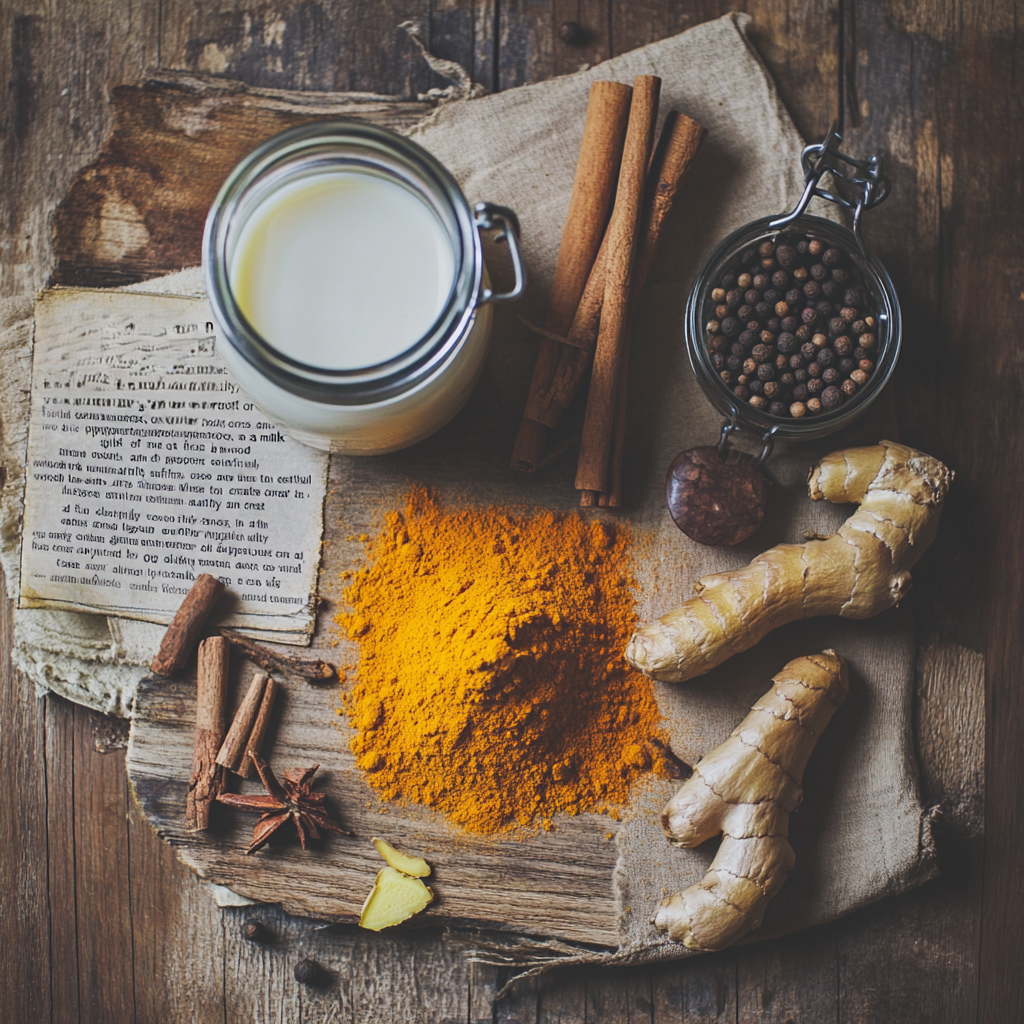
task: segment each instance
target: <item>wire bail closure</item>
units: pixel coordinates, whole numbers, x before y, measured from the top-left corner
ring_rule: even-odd
[[[882,173],[880,156],[875,155],[862,160],[856,159],[838,149],[843,139],[834,121],[823,142],[806,146],[802,151],[801,160],[805,175],[804,191],[793,210],[769,222],[770,229],[776,230],[794,221],[804,213],[811,199],[815,197],[853,211],[852,231],[862,252],[867,252],[859,231],[861,214],[864,210],[876,207],[889,196],[890,180]],[[825,173],[830,173],[836,184],[836,191],[830,191],[821,187],[820,182]],[[840,195],[840,190],[849,194]]]

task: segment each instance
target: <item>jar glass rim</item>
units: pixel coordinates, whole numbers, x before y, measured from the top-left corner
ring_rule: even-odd
[[[482,281],[482,250],[474,216],[458,184],[447,169],[423,147],[389,129],[359,121],[339,119],[297,126],[275,135],[257,147],[232,170],[211,207],[203,238],[203,269],[209,298],[215,316],[224,330],[227,343],[260,372],[288,390],[314,400],[354,405],[380,401],[416,386],[446,361],[458,346],[475,311]],[[416,194],[437,214],[452,242],[455,270],[448,298],[430,330],[410,346],[387,361],[354,369],[313,367],[279,351],[256,331],[239,308],[229,281],[228,247],[235,221],[247,196],[262,188],[269,194],[298,175],[329,170],[332,165],[389,177]]]
[[[839,222],[806,214],[782,228],[770,228],[773,217],[767,217],[745,224],[724,238],[705,260],[691,288],[686,305],[684,330],[689,363],[705,394],[716,408],[738,426],[767,436],[811,439],[824,436],[842,428],[857,418],[869,407],[891,378],[901,348],[902,332],[900,308],[892,281],[881,262],[869,251],[862,249],[852,231]],[[713,281],[737,262],[740,251],[755,243],[803,231],[821,237],[843,248],[870,277],[864,284],[883,306],[878,312],[878,357],[873,374],[852,400],[833,410],[800,419],[776,416],[737,399],[712,366],[706,343],[706,313]]]

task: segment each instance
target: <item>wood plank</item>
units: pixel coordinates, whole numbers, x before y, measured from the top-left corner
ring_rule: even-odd
[[[76,786],[73,821],[64,825],[75,829],[75,911],[77,924],[80,1015],[85,1020],[118,1024],[135,1018],[132,926],[128,881],[129,877],[128,832],[125,824],[128,812],[128,789],[122,754],[100,755],[94,747],[93,734],[98,713],[78,706],[74,710],[73,768],[75,781],[89,783]]]
[[[325,117],[351,117],[399,129],[415,123],[428,108],[424,103],[354,98],[345,94],[305,94],[275,90],[258,90],[205,77],[160,73],[140,87],[123,86],[112,93],[113,131],[97,161],[80,170],[54,217],[54,283],[105,286],[121,284],[199,264],[203,228],[208,210],[231,168],[261,141],[287,128]]]
[[[727,950],[722,952],[676,963],[658,965],[652,968],[654,1020],[658,1024],[724,1024],[740,1019],[738,1011],[738,984],[737,951]]]
[[[0,1008],[0,1019],[9,1023],[50,1020],[53,1006],[51,988],[52,969],[46,847],[45,701],[38,699],[11,665],[12,605],[5,597],[0,597],[0,719],[4,724],[0,734],[0,771],[7,783],[0,791],[0,820],[5,824],[0,833],[0,939],[4,952],[0,957],[0,990],[6,994]],[[4,576],[0,570],[0,594],[4,594]],[[56,973],[67,970],[67,961],[62,962]],[[74,959],[68,974],[74,978]]]

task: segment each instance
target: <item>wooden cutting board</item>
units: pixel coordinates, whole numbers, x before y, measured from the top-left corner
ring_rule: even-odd
[[[222,808],[208,833],[186,834],[182,823],[194,738],[194,679],[146,681],[135,698],[127,772],[149,822],[202,877],[293,912],[335,921],[354,921],[382,863],[369,841],[377,834],[432,861],[437,901],[414,923],[496,928],[613,948],[619,939],[613,881],[619,824],[601,815],[559,818],[554,831],[512,841],[466,836],[425,808],[380,804],[355,768],[337,690],[283,677],[277,720],[264,748],[278,771],[320,763],[320,777],[338,818],[356,837],[330,836],[306,853],[289,841],[245,857],[254,817]],[[114,131],[97,164],[81,172],[55,217],[56,282],[96,286],[126,283],[199,263],[203,218],[227,171],[256,143],[290,125],[325,115],[363,116],[398,128],[415,122],[426,107],[384,99],[259,91],[193,78],[167,76],[114,94]],[[319,593],[322,603],[313,647],[335,665],[355,663],[359,654],[334,625],[344,571],[361,565],[366,554],[358,535],[373,535],[413,483],[428,484],[448,500],[574,511],[574,459],[567,456],[532,477],[514,473],[507,465],[534,354],[528,335],[514,319],[518,309],[499,309],[502,343],[494,346],[480,385],[464,411],[443,431],[411,449],[381,458],[331,459]],[[694,386],[678,337],[648,331],[631,367],[631,413],[625,518],[653,541],[639,547],[635,569],[642,584],[641,615],[659,614],[687,592],[700,572],[737,564],[806,526],[805,465],[838,445],[875,442],[886,433],[877,415],[850,432],[804,448],[774,489],[766,523],[752,540],[732,551],[681,554],[680,535],[664,523],[662,473],[678,446],[715,441],[719,423]],[[837,626],[822,622],[790,626],[692,688],[657,687],[677,753],[691,761],[724,738],[786,660],[829,644]],[[907,629],[899,624],[846,624],[841,629],[894,665],[906,663]],[[700,251],[714,240],[697,236],[689,248],[669,238],[660,297],[681,307],[693,266],[678,263],[678,253]],[[675,784],[652,779],[638,786],[631,813],[652,824]],[[828,786],[810,786],[799,820],[811,851],[822,810],[831,806]],[[845,758],[867,720],[863,709],[845,716],[824,759]],[[845,516],[841,509],[818,509],[812,528],[831,530]],[[247,667],[235,658],[231,708],[237,705]],[[714,189],[715,167],[693,169],[700,188]],[[540,321],[542,296],[533,293],[522,312]],[[825,776],[834,779],[839,766],[828,764]]]

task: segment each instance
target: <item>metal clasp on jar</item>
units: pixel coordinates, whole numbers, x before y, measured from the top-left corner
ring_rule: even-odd
[[[498,205],[485,202],[475,204],[473,212],[475,222],[481,231],[498,231],[493,240],[498,243],[507,241],[515,273],[515,284],[509,292],[495,292],[486,287],[481,290],[478,304],[511,302],[522,295],[526,286],[526,275],[519,243],[520,227],[517,216],[511,209]]]

